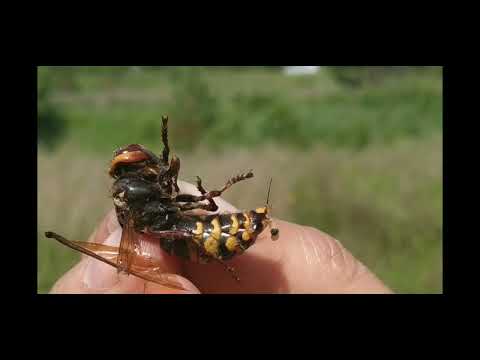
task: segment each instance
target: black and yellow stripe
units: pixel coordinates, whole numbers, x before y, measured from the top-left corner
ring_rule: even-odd
[[[262,232],[267,213],[267,208],[259,208],[255,210],[237,213],[191,217],[191,224],[188,226],[191,230],[193,242],[201,249],[201,257],[221,259],[228,259],[250,247],[255,241],[258,235]],[[200,257],[194,253],[194,247],[190,247],[190,260]]]

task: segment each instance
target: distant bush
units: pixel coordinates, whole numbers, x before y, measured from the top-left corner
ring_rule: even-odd
[[[64,67],[58,67],[59,69],[63,69],[64,72],[71,72],[79,74],[83,73],[84,74],[91,74],[103,76],[120,75],[127,73],[133,66],[66,66]]]
[[[57,108],[52,103],[50,98],[52,86],[52,72],[47,68],[39,68],[38,77],[37,110],[38,132],[38,138],[39,144],[51,150],[57,145],[58,145],[66,134],[67,128],[67,124]]]
[[[389,76],[407,71],[409,67],[399,66],[339,66],[337,67],[327,67],[331,75],[336,81],[342,85],[350,87],[358,87],[363,85],[379,83]]]
[[[239,93],[233,99],[232,103],[234,108],[227,120],[223,121],[215,127],[210,135],[213,138],[219,138],[226,142],[230,141],[235,143],[247,145],[254,145],[267,142],[275,142],[287,144],[295,146],[304,146],[306,140],[299,125],[301,122],[299,111],[292,105],[288,99],[283,96],[275,96],[260,94],[251,94]]]
[[[164,67],[155,71],[142,68],[138,73],[132,72],[126,76],[97,76],[88,72],[74,73],[73,81],[78,84],[78,90],[70,91],[54,86],[57,103],[61,104],[74,138],[87,149],[107,151],[112,147],[138,141],[153,148],[160,148],[160,114],[167,114],[171,117],[170,128],[176,149],[183,151],[193,150],[197,145],[207,145],[218,151],[222,146],[234,144],[245,147],[274,143],[304,148],[320,143],[353,149],[361,149],[375,143],[391,143],[403,137],[422,136],[442,129],[442,97],[441,68],[411,68],[403,70],[384,70],[393,72],[376,86],[366,86],[353,90],[339,86],[328,77],[329,69],[308,77],[289,77],[280,72],[262,70],[259,66],[252,70],[214,70],[203,67]],[[68,69],[54,68],[55,85],[59,77],[67,77]]]
[[[172,98],[174,99],[173,106],[169,113],[176,121],[171,123],[172,129],[175,129],[177,146],[188,149],[193,148],[201,139],[201,135],[208,131],[218,120],[218,113],[219,113],[217,100],[211,92],[208,84],[204,78],[203,70],[199,67],[181,67],[179,68],[170,68],[168,75],[171,80],[173,87],[173,91]]]

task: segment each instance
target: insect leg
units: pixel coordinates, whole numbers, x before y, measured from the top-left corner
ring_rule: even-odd
[[[213,198],[220,196],[222,193],[234,184],[240,181],[253,177],[253,174],[250,170],[249,172],[235,176],[228,180],[226,184],[219,190],[215,190],[207,192],[203,187],[201,183],[201,179],[197,176],[197,187],[202,194],[203,195],[198,196],[186,194],[182,194],[177,196],[174,201],[179,202],[197,202],[205,200],[209,200],[208,211],[217,211],[218,207],[213,200]],[[203,208],[202,206],[197,208]]]
[[[213,205],[216,207],[213,207],[211,203],[206,204],[199,202],[188,202],[184,204],[177,204],[176,206],[182,211],[192,210],[196,209],[200,209],[208,211],[216,211],[218,208],[216,204],[215,204],[212,199]]]
[[[174,180],[173,184],[175,188],[175,191],[178,193],[180,190],[178,186],[178,177],[180,166],[180,160],[177,156],[173,155],[170,164],[168,171],[169,174]]]
[[[215,259],[221,264],[222,264],[225,269],[226,270],[230,273],[233,278],[238,282],[240,282],[240,279],[236,273],[235,269],[232,267],[228,265],[223,261],[219,259]]]
[[[210,191],[202,195],[203,196],[207,199],[211,199],[219,196],[230,187],[234,184],[240,181],[253,177],[253,173],[254,172],[250,171],[249,172],[237,175],[229,179],[225,185],[219,190],[216,190]]]
[[[162,141],[164,145],[164,148],[162,154],[163,163],[168,164],[169,152],[170,151],[168,141],[168,116],[162,116]]]
[[[221,193],[222,193],[234,184],[238,182],[246,179],[251,178],[254,176],[252,171],[251,170],[246,173],[240,174],[233,177],[227,181],[227,182],[221,190],[218,191]]]
[[[198,196],[189,194],[181,194],[177,196],[174,200],[176,202],[187,202],[187,204],[178,205],[183,210],[201,209],[212,212],[217,210],[218,207],[214,200],[211,198],[206,197],[207,192],[202,185],[202,180],[197,175],[197,188],[202,195]],[[208,204],[198,203],[203,200],[208,200]]]
[[[203,188],[202,184],[202,181],[200,177],[198,175],[197,177],[197,188],[203,196],[207,191]]]
[[[217,204],[215,202],[212,198],[207,199],[209,204],[207,211],[216,211],[218,208]],[[197,188],[200,192],[204,196],[207,192],[203,186],[202,185],[202,181],[200,177],[198,175],[197,178]]]

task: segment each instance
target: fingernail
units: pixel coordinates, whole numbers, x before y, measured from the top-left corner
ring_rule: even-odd
[[[93,258],[88,258],[83,277],[83,281],[88,288],[103,289],[110,288],[116,284],[119,280],[116,268]],[[106,245],[118,245],[120,242],[122,230],[123,229],[119,228],[108,236],[104,243]]]
[[[176,280],[179,282],[184,289],[194,294],[200,294],[200,292],[197,287],[193,285],[190,281],[180,276],[178,276]]]
[[[179,285],[183,287],[184,293],[191,294],[200,294],[200,292],[197,287],[196,287],[189,281],[181,276],[174,274],[169,274],[168,277],[170,280],[178,286]],[[155,283],[151,282],[147,282],[145,288],[145,294],[181,293],[180,290],[174,289],[168,289],[168,285],[159,285]]]

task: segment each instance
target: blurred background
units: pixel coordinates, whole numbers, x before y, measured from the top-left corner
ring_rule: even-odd
[[[201,176],[207,189],[220,188],[229,177],[252,168],[256,177],[232,187],[223,197],[239,208],[248,209],[264,204],[269,177],[273,177],[271,200],[275,217],[316,227],[338,239],[397,293],[442,293],[442,67],[153,67],[139,66],[134,67],[38,67],[38,293],[48,292],[55,281],[79,260],[79,254],[43,236],[45,231],[53,230],[72,240],[86,240],[96,225],[112,206],[109,190],[111,184],[107,171],[113,152],[117,147],[131,143],[141,143],[157,153],[161,152],[161,114],[170,116],[170,146],[182,161],[180,179],[194,183],[196,174]]]

